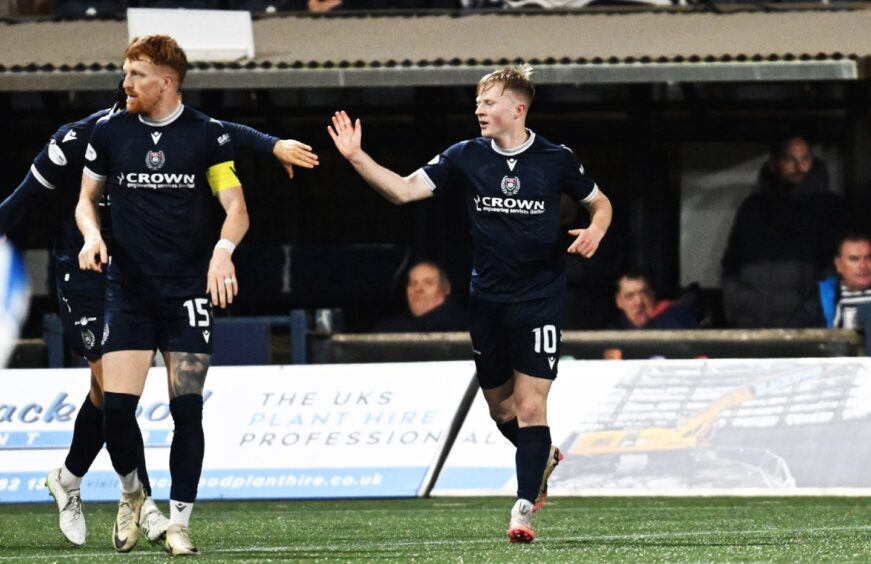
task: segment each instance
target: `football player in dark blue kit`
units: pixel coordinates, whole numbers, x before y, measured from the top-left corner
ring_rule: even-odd
[[[46,485],[58,504],[60,529],[69,541],[77,545],[85,544],[86,530],[80,494],[81,481],[104,444],[102,408],[103,403],[101,349],[106,279],[105,273],[83,271],[78,268],[78,253],[84,241],[76,226],[74,214],[79,195],[85,151],[95,122],[126,105],[126,96],[120,83],[115,108],[99,111],[79,121],[61,126],[34,160],[29,172],[13,193],[0,204],[0,234],[6,233],[25,217],[27,212],[52,197],[58,201],[52,257],[59,311],[67,344],[73,353],[87,360],[91,369],[91,390],[77,413],[70,450],[63,465],[48,473]],[[294,165],[312,169],[318,163],[309,146],[294,140],[281,140],[240,124],[222,122],[231,134],[235,145],[275,155],[292,177]],[[142,453],[139,474],[147,496],[141,512],[142,532],[153,542],[164,534],[169,522],[160,512],[153,500]],[[104,236],[109,239],[108,199],[100,200],[100,213]]]
[[[328,130],[337,148],[367,183],[393,203],[400,204],[428,198],[453,190],[462,190],[470,219],[473,255],[470,301],[471,336],[479,383],[493,419],[504,436],[515,445],[518,492],[507,533],[510,542],[527,543],[535,539],[531,517],[546,499],[548,477],[563,455],[552,444],[547,419],[547,397],[557,372],[560,349],[560,319],[565,290],[565,235],[559,232],[559,201],[563,192],[586,207],[590,214],[590,227],[567,232],[574,237],[566,251],[591,258],[611,223],[612,205],[568,148],[545,140],[524,126],[534,94],[529,65],[503,67],[483,77],[477,85],[476,112],[482,136],[455,144],[410,175],[402,177],[378,164],[362,150],[362,127],[359,119],[353,123],[345,112],[336,112]]]
[[[107,266],[108,252],[100,230],[98,203],[106,186],[111,202],[113,259],[108,265],[105,326],[103,331],[104,411],[106,446],[121,483],[121,498],[113,532],[113,547],[120,552],[130,551],[139,539],[139,515],[145,494],[135,471],[137,432],[135,412],[155,350],[160,348],[166,363],[174,431],[170,454],[170,523],[166,533],[166,548],[173,556],[199,553],[190,538],[189,521],[202,468],[204,445],[202,421],[204,384],[211,357],[212,306],[225,307],[239,291],[231,254],[247,230],[249,221],[242,188],[235,174],[233,144],[223,124],[181,103],[179,89],[188,67],[185,53],[170,36],[150,35],[132,40],[124,54],[126,109],[96,123],[88,146],[76,219],[85,240],[78,261],[83,269],[101,271]],[[216,197],[226,213],[217,243],[208,223],[212,197]]]

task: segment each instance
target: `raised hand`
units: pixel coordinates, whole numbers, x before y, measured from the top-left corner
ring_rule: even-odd
[[[345,111],[335,112],[332,118],[332,126],[327,127],[329,133],[339,151],[345,158],[349,160],[362,150],[361,146],[362,140],[362,126],[359,119],[352,123],[351,119]]]

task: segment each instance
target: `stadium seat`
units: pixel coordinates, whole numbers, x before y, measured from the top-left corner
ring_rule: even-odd
[[[213,336],[214,350],[211,363],[215,366],[263,365],[271,363],[271,321],[267,318],[245,317],[247,318],[214,318]]]
[[[62,19],[86,19],[97,18],[120,17],[124,15],[128,4],[123,0],[56,0],[55,14]]]

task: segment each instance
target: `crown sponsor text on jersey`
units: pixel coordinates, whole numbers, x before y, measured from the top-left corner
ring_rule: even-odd
[[[193,185],[195,182],[196,174],[170,173],[126,173],[125,178],[128,185],[159,184],[176,184]]]
[[[537,215],[545,212],[545,202],[538,200],[528,200],[512,198],[491,197],[487,196],[483,197],[477,196],[474,200],[477,211],[512,214],[531,215]]]

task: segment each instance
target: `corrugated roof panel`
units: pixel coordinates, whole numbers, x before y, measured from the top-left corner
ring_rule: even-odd
[[[657,80],[771,80],[852,79],[862,77],[864,59],[871,57],[871,10],[809,11],[739,12],[726,14],[674,12],[603,14],[571,13],[436,15],[408,17],[283,17],[258,20],[254,23],[256,58],[231,64],[193,64],[189,87],[204,88],[407,85],[426,84],[467,84],[481,73],[482,68],[520,59],[537,63],[539,82],[633,82]],[[126,23],[115,21],[0,23],[0,89],[14,90],[29,89],[103,88],[116,79],[127,38]]]

